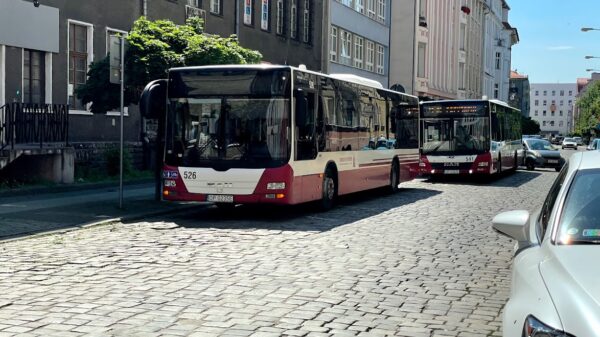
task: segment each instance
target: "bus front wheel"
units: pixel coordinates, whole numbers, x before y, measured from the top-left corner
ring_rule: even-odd
[[[395,193],[399,191],[399,182],[400,184],[399,177],[399,166],[398,161],[394,160],[392,164],[390,175],[390,184],[389,189],[391,193]]]
[[[328,210],[332,208],[335,202],[337,195],[337,182],[334,171],[332,169],[328,168],[325,173],[323,179],[322,194],[322,198],[320,204],[320,208],[324,211]]]

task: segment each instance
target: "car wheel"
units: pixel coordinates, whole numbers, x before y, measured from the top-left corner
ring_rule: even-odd
[[[320,209],[324,211],[331,209],[334,205],[337,197],[337,182],[336,177],[334,172],[331,168],[327,168],[323,179],[322,194],[322,198],[320,204]]]
[[[534,160],[528,159],[526,162],[526,166],[527,170],[531,171],[535,170],[535,165],[533,161]]]
[[[394,160],[392,164],[390,175],[390,183],[389,190],[392,194],[398,192],[399,188],[398,186],[400,182],[399,179],[399,165],[397,160]]]

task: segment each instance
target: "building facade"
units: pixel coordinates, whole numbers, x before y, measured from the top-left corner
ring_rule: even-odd
[[[418,0],[407,0],[403,1],[391,1],[391,7],[390,46],[390,65],[389,74],[391,87],[397,90],[402,89],[407,93],[414,94],[414,84],[416,76],[416,38],[418,23]]]
[[[510,81],[509,96],[508,103],[513,107],[519,109],[524,117],[530,117],[530,85],[529,81],[528,76],[520,74],[515,71],[511,71]]]
[[[328,56],[324,73],[337,73],[352,74],[378,81],[387,89],[390,85],[389,75],[390,33],[391,14],[390,16],[391,0],[328,0],[329,8],[326,17],[326,25],[329,36],[327,43]]]
[[[208,0],[153,1],[143,0],[92,0],[86,1],[40,0],[40,6],[35,8],[30,0],[0,0],[0,107],[7,103],[16,102],[43,104],[70,104],[69,129],[70,139],[75,142],[115,141],[119,139],[118,113],[92,114],[74,94],[75,90],[86,82],[90,63],[106,57],[109,35],[117,33],[126,34],[131,28],[135,20],[144,15],[153,20],[166,19],[182,25],[188,16],[202,16],[205,20],[205,29],[207,33],[225,36],[237,34],[242,46],[260,51],[265,62],[294,65],[305,64],[310,70],[323,70],[323,17],[325,10],[322,1],[308,0],[264,0],[260,1]],[[139,141],[143,130],[142,120],[133,105],[126,109],[125,126],[125,139],[129,141]]]
[[[530,98],[531,104],[530,117],[539,122],[542,134],[550,136],[560,135],[565,136],[572,132],[573,124],[573,108],[577,92],[577,83],[553,84],[531,84]]]
[[[519,39],[517,30],[508,23],[508,15],[510,8],[505,0],[485,0],[484,30],[483,45],[484,70],[483,79],[483,94],[489,98],[498,99],[507,102],[509,99],[509,95],[511,63],[511,56],[512,46],[518,43]]]
[[[415,93],[425,99],[479,99],[486,95],[490,98],[508,100],[510,57],[510,48],[517,40],[516,29],[507,30],[508,8],[504,0],[455,0],[449,1],[417,0],[417,13],[418,21],[416,30],[415,53],[416,66],[415,71]],[[507,45],[500,42],[510,30],[512,40],[506,40]],[[500,57],[496,66],[496,56]],[[494,91],[496,82],[498,91]]]

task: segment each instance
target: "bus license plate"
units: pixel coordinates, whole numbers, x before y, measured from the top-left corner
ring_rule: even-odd
[[[210,202],[230,203],[233,203],[233,195],[208,195],[207,197],[207,201]]]
[[[551,164],[558,164],[559,161],[557,160],[548,160],[548,163]]]
[[[458,174],[461,172],[458,170],[446,170],[445,169],[444,174]]]

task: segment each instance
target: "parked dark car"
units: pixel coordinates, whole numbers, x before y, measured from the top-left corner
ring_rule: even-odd
[[[563,140],[564,140],[565,137],[561,136],[557,136],[552,139],[552,144],[559,145],[561,145]]]
[[[524,150],[526,151],[525,158],[525,165],[528,170],[533,170],[537,167],[542,168],[554,168],[558,172],[565,163],[565,159],[561,155],[558,149],[553,146],[549,141],[540,139],[524,139],[523,144]]]

